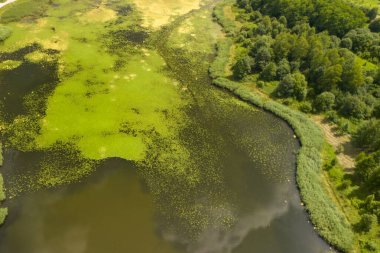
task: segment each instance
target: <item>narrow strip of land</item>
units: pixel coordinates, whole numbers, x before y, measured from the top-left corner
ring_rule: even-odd
[[[16,1],[17,0],[8,0],[2,3],[0,3],[0,8],[4,8],[3,7]]]
[[[355,158],[360,152],[353,146],[349,135],[345,134],[346,135],[337,135],[334,130],[334,126],[328,123],[324,118],[319,115],[317,115],[310,118],[320,127],[323,132],[328,143],[333,146],[337,154],[337,158],[341,166],[348,172],[352,171],[355,166]]]

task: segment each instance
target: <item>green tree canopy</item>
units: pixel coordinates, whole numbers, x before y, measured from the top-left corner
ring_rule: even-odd
[[[353,139],[357,146],[364,149],[369,151],[373,151],[380,150],[380,120],[370,120],[362,125],[357,131],[353,137],[355,137]]]
[[[293,97],[299,100],[303,100],[306,98],[307,92],[307,83],[305,77],[302,73],[298,72],[295,73],[286,75],[280,83],[277,89],[277,95],[280,97]]]
[[[323,92],[323,93],[317,96],[314,103],[314,108],[318,111],[323,112],[328,111],[332,109],[335,103],[335,96],[333,93],[329,92]]]

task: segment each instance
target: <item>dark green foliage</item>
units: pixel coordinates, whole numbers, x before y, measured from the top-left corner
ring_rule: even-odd
[[[350,117],[360,119],[366,119],[370,117],[372,112],[370,107],[361,99],[358,96],[354,96],[349,94],[345,94],[342,100],[343,100],[341,106],[340,104],[339,112],[343,115],[347,117]]]
[[[252,58],[248,56],[245,56],[237,61],[235,65],[233,67],[233,76],[236,80],[240,80],[244,78],[247,75],[251,73],[252,67],[254,64],[254,62]]]
[[[262,70],[271,62],[272,58],[271,49],[265,46],[261,46],[257,51],[257,52],[255,55],[255,63],[257,68],[261,70]]]
[[[371,32],[369,29],[365,28],[359,28],[357,29],[352,30],[346,34],[344,38],[348,38],[351,39],[352,43],[352,49],[356,52],[364,52],[370,50],[370,48],[374,45],[372,44],[378,40],[378,35]]]
[[[305,113],[309,113],[312,112],[312,105],[308,102],[304,102],[299,105],[299,110]]]
[[[352,30],[346,34],[344,38],[349,38],[352,42],[352,50],[359,55],[364,58],[374,62],[378,62],[380,55],[379,51],[380,39],[380,34],[372,32],[367,28],[358,28]],[[379,24],[375,21],[369,26],[377,30]]]
[[[280,17],[281,15],[285,16],[290,26],[294,26],[297,22],[304,21],[309,22],[320,30],[327,30],[332,34],[342,36],[350,30],[353,29],[364,26],[368,19],[363,11],[359,8],[351,5],[342,0],[329,1],[327,0],[251,0],[251,5],[255,10],[259,10],[265,14]]]
[[[333,93],[329,92],[323,92],[323,93],[317,96],[314,103],[314,107],[317,111],[322,112],[328,111],[332,109],[335,103],[335,96]]]
[[[293,97],[299,100],[302,100],[306,98],[307,92],[307,83],[305,77],[302,73],[296,72],[298,73],[290,74],[286,75],[282,81],[280,83],[276,92],[276,94],[280,97]]]
[[[317,74],[319,71],[319,76],[316,76],[315,84],[316,84],[315,90],[319,92],[335,90],[342,81],[343,68],[341,64],[334,64],[336,65],[325,66],[327,67],[322,67],[318,69]],[[347,71],[345,73],[347,76]]]
[[[379,18],[375,20],[369,25],[370,30],[373,32],[379,33],[380,31],[380,18]]]
[[[377,219],[376,215],[364,214],[361,219],[358,225],[358,229],[359,229],[364,232],[369,232],[371,229],[373,225],[377,223]]]
[[[380,201],[377,201],[376,198],[380,198],[379,193],[380,186],[379,185],[379,178],[380,180],[378,173],[374,176],[378,177],[373,179],[377,179],[377,181],[373,181],[370,183],[377,183],[375,190],[377,190],[377,192],[376,196],[373,194],[367,196],[364,201],[365,202],[360,205],[361,211],[361,212],[365,213],[374,214],[379,218],[380,218]],[[375,158],[378,159],[379,161],[379,158]],[[369,186],[367,185],[366,185],[367,187]]]
[[[373,181],[377,175],[380,169],[380,162],[378,159],[378,154],[373,154],[367,155],[364,153],[360,153],[356,159],[356,163],[355,174],[359,179],[362,183],[368,184],[368,182]],[[380,183],[379,182],[378,187],[380,187]]]
[[[277,67],[275,63],[271,62],[266,66],[260,74],[260,78],[265,81],[270,81],[275,80],[275,79],[277,75]]]
[[[370,20],[372,21],[373,20],[377,17],[378,13],[378,8],[372,8],[366,12],[366,15],[369,19]]]
[[[345,39],[344,37],[341,41],[340,47],[341,46],[343,48],[345,48],[351,50],[353,45],[353,43],[351,39],[347,37]]]
[[[291,68],[289,62],[287,61],[289,60],[283,59],[279,62],[277,70],[277,78],[278,80],[282,80],[285,76],[291,73]]]
[[[356,29],[351,31],[341,40],[335,36],[331,36],[326,33],[317,33],[308,23],[302,22],[288,28],[283,27],[279,33],[269,35],[273,30],[274,24],[282,24],[275,18],[268,19],[268,16],[259,15],[257,10],[252,12],[256,24],[264,23],[269,30],[263,35],[259,34],[247,35],[249,25],[243,25],[241,36],[243,37],[241,46],[246,48],[250,56],[254,57],[255,61],[254,67],[249,71],[259,74],[260,79],[266,81],[280,81],[277,91],[278,97],[291,98],[302,100],[308,95],[312,104],[318,107],[318,102],[314,103],[318,95],[327,91],[336,95],[343,92],[349,96],[351,95],[364,94],[359,98],[350,98],[344,101],[339,101],[337,108],[343,116],[364,119],[371,116],[374,105],[365,101],[360,101],[370,89],[370,85],[378,79],[370,77],[368,73],[364,71],[362,60],[349,50],[372,50],[374,34],[367,29]],[[235,76],[237,81],[248,74],[249,70],[248,64],[238,63]],[[296,82],[293,77],[294,73],[301,73],[306,81]],[[333,108],[328,107],[316,109],[325,111]],[[276,76],[272,75],[276,68]],[[339,48],[342,44],[346,48]],[[376,89],[371,88],[375,94]]]
[[[363,27],[367,21],[367,19],[363,11],[348,4],[343,1],[339,1],[337,0],[333,1],[323,0],[316,0],[316,14],[314,14],[314,18],[312,19],[312,23],[320,30],[328,30],[332,34],[340,36],[344,36],[347,32],[351,30],[359,27]]]
[[[356,93],[358,89],[364,85],[364,76],[363,74],[361,65],[359,61],[354,57],[350,58],[346,59],[346,60],[343,65],[342,77],[342,81],[340,85],[340,87],[343,91],[347,91],[352,93]]]
[[[277,61],[280,61],[284,59],[287,59],[294,45],[296,40],[296,36],[290,33],[285,32],[280,34],[276,37],[274,42],[273,45],[273,50]]]
[[[375,151],[380,150],[380,120],[370,120],[362,125],[357,131],[355,134],[353,139],[357,146],[363,149],[370,151]]]
[[[378,252],[379,247],[376,243],[376,242],[365,240],[360,240],[359,242],[361,247],[371,252]]]

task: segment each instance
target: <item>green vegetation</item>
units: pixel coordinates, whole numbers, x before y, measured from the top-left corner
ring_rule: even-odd
[[[8,38],[9,38],[12,32],[11,29],[5,26],[0,26],[0,42],[2,42],[6,40]]]
[[[354,251],[359,249],[364,252],[377,251],[380,243],[376,234],[379,230],[379,226],[373,215],[379,215],[378,209],[380,182],[379,178],[378,141],[380,137],[377,132],[380,107],[380,71],[378,65],[380,59],[379,54],[380,36],[377,31],[378,21],[376,17],[378,13],[376,3],[361,5],[347,1],[324,1],[320,0],[294,1],[238,0],[236,6],[231,7],[234,11],[233,15],[228,14],[229,20],[223,11],[227,7],[217,6],[215,13],[219,22],[229,30],[228,44],[233,44],[235,55],[229,57],[231,50],[227,48],[218,51],[222,58],[232,62],[233,75],[229,75],[221,65],[215,63],[211,71],[211,75],[217,85],[227,88],[242,97],[265,108],[270,98],[296,109],[306,113],[323,113],[330,122],[336,125],[337,132],[341,134],[349,132],[353,134],[358,147],[364,151],[356,160],[356,168],[354,174],[344,171],[336,161],[334,152],[324,158],[324,166],[338,200],[341,204],[330,201],[330,205],[341,206],[350,224],[344,220],[334,219],[334,222],[344,224],[341,233],[328,233],[334,227],[325,223],[323,228],[318,227],[322,235],[332,244],[345,251]],[[269,97],[263,100],[258,95],[252,96],[248,94],[258,89]],[[313,212],[320,212],[311,202],[310,212],[313,222],[318,224],[318,218],[313,217]],[[372,199],[372,208],[364,208],[364,203]],[[325,155],[326,145],[317,149]],[[235,29],[231,28],[231,21],[235,21]],[[336,213],[343,213],[339,208],[334,208]],[[305,194],[300,181],[301,195]],[[312,131],[305,131],[304,135],[311,135]],[[358,229],[370,225],[372,229]],[[252,83],[256,83],[256,87],[252,88]],[[351,241],[344,238],[356,238]],[[225,75],[219,75],[223,70]],[[298,169],[302,171],[300,163]]]
[[[218,86],[229,90],[242,99],[254,105],[269,111],[284,119],[290,124],[301,141],[302,147],[298,155],[297,164],[297,181],[300,188],[302,199],[306,203],[306,208],[310,214],[311,219],[322,236],[328,240],[329,242],[343,250],[349,251],[352,247],[352,241],[353,235],[349,225],[345,217],[331,199],[322,185],[322,167],[320,154],[323,147],[323,136],[319,128],[305,116],[282,105],[270,100],[264,100],[261,96],[233,81],[223,77],[219,77],[212,82]]]
[[[376,32],[379,33],[380,31],[380,18],[379,18],[375,20],[369,25],[369,27],[372,32]]]
[[[277,17],[284,16],[287,20],[289,26],[294,26],[300,21],[309,23],[320,31],[326,30],[335,35],[342,36],[353,29],[362,27],[368,20],[363,11],[358,7],[348,4],[342,0],[331,1],[321,0],[301,0],[297,1],[291,0],[282,0],[264,1],[252,0],[254,1],[239,0],[238,3],[239,7],[244,8],[248,11],[254,10],[259,11],[263,14]]]
[[[337,110],[344,117],[360,119],[368,119],[375,116],[377,107],[376,96],[372,91],[377,89],[376,77],[379,71],[368,63],[363,64],[363,60],[347,50],[339,49],[341,44],[352,50],[353,31],[347,34],[340,43],[339,38],[323,33],[318,33],[304,21],[298,20],[287,20],[285,12],[275,14],[271,13],[268,6],[254,7],[255,4],[259,5],[260,1],[238,1],[238,6],[244,10],[235,9],[236,25],[232,34],[229,30],[230,37],[234,37],[235,52],[241,52],[235,56],[236,64],[232,67],[234,79],[248,83],[252,80],[258,80],[257,87],[268,87],[272,81],[278,81],[278,86],[272,93],[273,98],[287,98],[281,100],[296,104],[292,99],[303,101],[298,107],[301,111],[310,112],[322,112]],[[230,49],[218,46],[218,56],[210,71],[216,85],[229,89],[240,97],[266,109],[273,110],[272,106],[268,106],[269,101],[257,95],[252,95],[252,90],[247,86],[237,83],[226,77],[225,66],[217,62],[229,58]],[[331,198],[326,206],[331,205],[336,217],[331,224],[323,223],[323,228],[317,225],[320,232],[328,241],[342,250],[349,251],[356,246],[351,228],[344,216]],[[218,6],[215,13],[220,24],[228,23],[227,27],[231,31],[231,21],[225,22],[226,17],[219,17],[226,7]],[[318,224],[318,220],[324,216],[312,215],[321,211],[311,203],[310,211],[313,222]],[[303,197],[308,206],[307,197],[304,196],[310,188],[302,187],[302,174],[298,173],[298,179]],[[348,131],[348,125],[342,120],[336,120],[344,131]],[[370,54],[365,57],[365,53],[361,53],[362,57],[376,62],[377,58]],[[338,223],[342,224],[340,232],[330,233]],[[319,168],[320,175],[316,182],[322,184],[321,162]],[[300,151],[300,159],[297,170],[302,171],[302,156]],[[364,241],[368,239],[360,239],[360,247],[366,247]],[[277,16],[278,19],[266,16],[262,12]],[[299,137],[298,126],[291,124]],[[330,32],[342,36],[345,34],[335,32],[330,28]],[[305,136],[311,135],[312,131],[304,131]],[[374,234],[361,236],[361,238],[370,238]],[[294,10],[288,12],[293,13],[296,19],[298,13]],[[231,39],[227,39],[226,45],[233,43]],[[324,146],[317,149],[320,153],[324,150]],[[278,1],[273,1],[267,5],[274,5]],[[357,45],[362,45],[362,43],[354,39]],[[357,52],[366,51],[357,47]],[[325,30],[320,25],[317,30]],[[378,179],[371,179],[372,184]],[[372,36],[378,36],[367,31]],[[319,184],[320,190],[325,191]],[[326,66],[324,61],[330,62]],[[286,119],[280,112],[279,115]],[[310,140],[316,139],[310,136]],[[343,177],[344,173],[338,175]],[[301,140],[304,148],[304,141]]]
[[[126,15],[115,15],[132,4],[128,1],[68,1],[64,0],[42,1],[38,4],[33,1],[19,0],[15,4],[0,10],[0,18],[13,30],[12,34],[1,46],[1,50],[9,53],[8,67],[4,67],[3,71],[11,71],[19,66],[30,63],[46,66],[55,66],[57,72],[52,74],[56,80],[56,84],[42,84],[23,98],[23,109],[25,113],[8,122],[4,122],[5,128],[2,134],[5,138],[5,145],[24,151],[38,150],[52,157],[58,152],[62,152],[62,146],[68,147],[67,159],[71,161],[76,159],[80,161],[72,168],[66,164],[54,162],[54,158],[47,158],[40,163],[40,171],[22,180],[20,174],[11,179],[9,192],[13,195],[32,189],[54,186],[78,180],[92,171],[97,160],[115,157],[141,162],[154,151],[150,148],[156,139],[167,139],[170,146],[177,147],[178,156],[186,157],[186,151],[180,150],[177,136],[179,127],[186,122],[180,110],[187,102],[179,84],[170,77],[165,69],[165,62],[150,46],[144,43],[149,35],[148,29],[136,25],[140,20],[140,14],[136,11],[131,11]],[[17,52],[24,52],[20,59],[11,59]],[[17,22],[21,20],[32,18],[33,22]],[[32,51],[23,49],[37,45]],[[52,3],[60,7],[55,9]],[[65,16],[65,22],[60,21]]]
[[[25,0],[18,0],[12,4],[6,6],[0,10],[0,16],[1,14],[0,20],[2,23],[6,23],[29,19],[30,20],[34,20],[44,15],[48,7],[54,3],[50,0],[37,0],[33,1]]]
[[[11,75],[24,66],[52,66],[52,82],[38,84],[22,98],[22,113],[10,118],[0,114],[4,130],[2,134],[5,146],[26,152],[36,153],[38,158],[29,168],[13,172],[7,179],[7,196],[11,198],[27,192],[74,182],[82,179],[91,173],[102,160],[115,157],[131,161],[137,164],[139,171],[156,203],[159,215],[175,224],[180,224],[178,232],[192,238],[209,226],[209,222],[217,222],[228,228],[234,221],[234,213],[229,210],[229,204],[220,173],[220,165],[216,163],[215,147],[219,147],[218,139],[208,134],[197,122],[191,122],[186,112],[191,109],[192,95],[188,90],[189,82],[204,89],[209,80],[207,74],[208,66],[214,50],[215,34],[220,34],[220,27],[211,20],[211,8],[194,13],[194,17],[185,15],[180,17],[182,22],[174,22],[160,31],[141,27],[141,16],[128,1],[75,1],[55,0],[60,8],[47,8],[44,16],[30,22],[11,22],[7,24],[14,32],[0,47],[6,59],[19,66],[5,69],[0,74]],[[17,10],[10,8],[2,14],[13,16]],[[194,134],[203,136],[200,144],[194,142]],[[203,198],[207,198],[207,204],[193,205]],[[210,210],[222,210],[216,215]],[[215,29],[215,33],[209,33],[210,29]],[[182,135],[189,136],[184,141]],[[159,53],[165,56],[165,62]],[[238,101],[227,96],[229,100]]]

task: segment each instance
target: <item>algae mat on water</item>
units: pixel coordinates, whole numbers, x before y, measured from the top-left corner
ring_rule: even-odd
[[[186,152],[178,143],[179,128],[188,121],[181,109],[188,103],[188,96],[180,83],[170,77],[165,62],[154,49],[149,41],[151,30],[141,27],[142,18],[139,14],[150,15],[130,1],[79,1],[57,0],[50,2],[41,0],[38,14],[28,15],[21,11],[32,1],[19,1],[20,10],[17,5],[1,11],[1,18],[12,31],[12,36],[0,45],[0,49],[8,54],[7,62],[17,60],[21,66],[24,61],[42,65],[57,64],[57,80],[54,89],[40,97],[32,96],[39,87],[23,98],[26,113],[19,114],[12,122],[3,122],[8,147],[26,151],[51,149],[63,143],[70,143],[66,145],[79,151],[85,159],[98,160],[115,157],[141,162],[145,160],[147,153],[157,140],[163,140],[186,160]],[[43,185],[56,185],[76,178],[59,176],[61,172],[50,165],[47,172],[41,173],[36,181]],[[39,45],[24,54],[20,53],[31,45]],[[179,13],[190,10],[193,5],[186,5]],[[177,4],[167,4],[167,8],[179,8]],[[7,71],[16,71],[19,66],[15,65],[12,69]],[[78,179],[84,174],[78,171]],[[88,166],[84,166],[84,170],[88,172]]]

